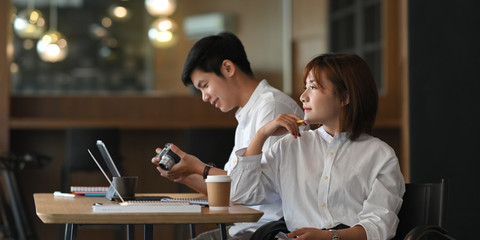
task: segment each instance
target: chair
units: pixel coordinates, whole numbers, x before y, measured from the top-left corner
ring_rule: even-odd
[[[410,183],[406,184],[406,191],[403,197],[403,203],[398,216],[400,220],[396,235],[393,239],[396,240],[402,239],[409,240],[432,239],[449,240],[455,239],[449,235],[446,229],[447,210],[448,184],[447,180],[443,179],[438,183]]]
[[[28,216],[28,212],[25,206],[25,199],[17,180],[17,172],[18,172],[26,168],[40,168],[45,166],[50,161],[50,157],[39,155],[27,154],[9,154],[5,157],[0,156],[0,223],[0,239],[37,239],[35,231],[33,227],[33,223]]]

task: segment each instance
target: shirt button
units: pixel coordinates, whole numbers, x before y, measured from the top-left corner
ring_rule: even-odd
[[[333,225],[330,223],[328,223],[327,226],[330,227]]]
[[[233,161],[236,166],[237,163],[237,159],[233,159],[235,160]]]
[[[328,176],[324,176],[324,180],[328,180]]]
[[[321,203],[321,207],[325,207],[326,204],[323,202]]]
[[[333,152],[331,152],[330,151],[329,156],[333,156]]]

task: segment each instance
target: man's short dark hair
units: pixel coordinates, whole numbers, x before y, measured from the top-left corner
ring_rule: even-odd
[[[188,85],[192,84],[191,75],[194,70],[198,69],[204,72],[213,72],[218,76],[223,77],[221,70],[221,65],[224,60],[230,60],[247,75],[253,76],[253,74],[243,46],[240,40],[234,34],[227,32],[223,32],[218,34],[205,37],[196,42],[190,51],[184,64],[184,67],[181,78],[184,85]]]

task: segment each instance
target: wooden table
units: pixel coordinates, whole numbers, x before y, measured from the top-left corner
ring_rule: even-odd
[[[76,196],[75,198],[59,197],[54,197],[53,193],[35,193],[34,198],[37,216],[46,224],[66,224],[65,235],[65,239],[76,239],[76,233],[77,225],[82,224],[126,224],[128,227],[128,239],[134,239],[134,233],[133,226],[136,224],[144,224],[145,228],[144,239],[153,239],[153,224],[181,224],[214,223],[220,225],[222,239],[226,239],[226,235],[225,224],[239,222],[256,222],[264,213],[241,205],[231,205],[228,210],[222,211],[210,211],[208,207],[202,207],[201,213],[100,213],[93,213],[92,207],[93,203],[111,204],[111,201],[103,197],[92,197]],[[205,195],[195,193],[177,194],[166,193],[162,194],[148,194],[149,196],[154,195],[168,196],[174,198],[205,198]],[[141,196],[143,194],[136,194]]]

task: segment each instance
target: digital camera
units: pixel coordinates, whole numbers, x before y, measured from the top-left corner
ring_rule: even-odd
[[[160,153],[156,156],[160,158],[159,165],[163,170],[168,171],[172,168],[171,167],[180,161],[180,157],[172,151],[171,151],[170,147],[171,143],[166,143],[164,147]]]

